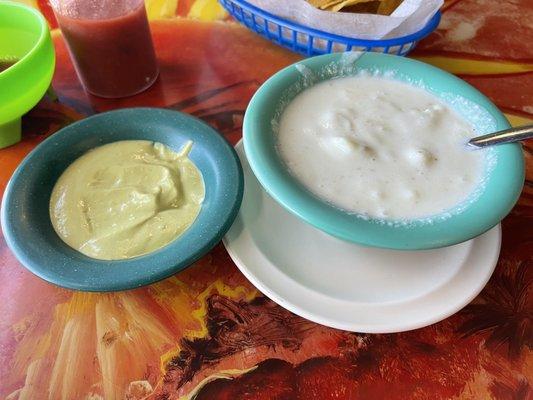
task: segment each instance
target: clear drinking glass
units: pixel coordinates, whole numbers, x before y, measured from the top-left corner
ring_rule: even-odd
[[[52,0],[51,3],[59,25],[67,44],[79,78],[87,91],[97,96],[112,98],[131,96],[150,87],[157,78],[158,68],[144,4],[144,0]]]

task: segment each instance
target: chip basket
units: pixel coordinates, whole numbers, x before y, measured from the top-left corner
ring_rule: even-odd
[[[311,28],[271,14],[243,0],[219,0],[223,7],[237,20],[251,30],[276,43],[291,50],[307,56],[319,55],[333,52],[354,51],[371,51],[405,56],[414,48],[419,41],[434,31],[440,22],[441,15],[438,11],[422,29],[412,34],[396,38],[373,40],[356,39],[329,33]]]

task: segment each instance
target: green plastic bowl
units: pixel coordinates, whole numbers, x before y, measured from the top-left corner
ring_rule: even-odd
[[[288,171],[278,154],[276,147],[275,121],[279,119],[285,105],[301,91],[317,82],[342,76],[349,76],[363,70],[378,74],[385,74],[421,87],[435,95],[448,104],[471,123],[480,134],[508,128],[510,124],[495,105],[477,90],[457,77],[424,63],[401,57],[375,53],[335,53],[306,59],[281,70],[264,83],[252,98],[245,115],[243,130],[245,152],[254,173],[265,190],[279,203],[297,216],[325,232],[341,239],[369,246],[406,250],[414,250],[444,247],[466,241],[483,233],[498,224],[510,211],[518,199],[524,182],[524,161],[520,144],[508,144],[495,147],[489,150],[490,164],[486,169],[483,186],[478,196],[463,204],[456,210],[424,220],[383,221],[346,212],[316,197],[302,186]]]
[[[47,22],[43,16],[35,9],[22,4],[8,1],[0,1],[0,61],[7,60],[18,60],[15,64],[0,73],[0,149],[21,141],[21,130],[20,117],[37,104],[49,87],[53,75],[55,64],[55,54]]]

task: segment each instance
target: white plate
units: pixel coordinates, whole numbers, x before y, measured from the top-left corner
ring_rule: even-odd
[[[499,225],[486,233],[470,241],[446,248],[421,251],[397,251],[363,247],[334,238],[307,224],[280,206],[266,194],[253,174],[244,155],[243,145],[239,143],[236,147],[243,166],[245,181],[244,199],[238,216],[223,241],[231,257],[242,272],[257,288],[274,301],[292,312],[317,323],[344,330],[372,333],[385,333],[409,330],[429,325],[447,317],[464,307],[482,290],[495,268],[500,250],[501,230]]]

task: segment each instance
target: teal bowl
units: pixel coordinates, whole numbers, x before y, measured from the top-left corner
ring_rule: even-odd
[[[1,222],[7,244],[21,263],[34,274],[54,284],[68,288],[87,291],[112,291],[136,288],[165,278],[187,267],[215,246],[230,227],[239,209],[243,193],[243,176],[240,162],[232,146],[216,131],[196,118],[170,110],[144,108],[134,108],[103,113],[80,121],[66,127],[45,140],[30,153],[17,168],[7,186],[2,203]],[[104,261],[89,258],[66,245],[54,231],[49,215],[49,203],[52,190],[58,178],[71,163],[87,151],[98,146],[120,140],[148,140],[162,143],[177,151],[190,139],[194,143],[189,156],[202,173],[206,190],[205,199],[198,217],[189,229],[168,245],[149,254],[126,260]]]
[[[520,144],[508,144],[495,147],[489,150],[490,161],[485,169],[484,184],[476,198],[445,214],[436,216],[430,220],[384,221],[346,212],[316,197],[303,187],[289,172],[277,153],[275,126],[286,105],[305,88],[324,80],[353,75],[363,71],[407,82],[431,92],[469,121],[480,135],[510,127],[509,123],[493,103],[477,90],[457,77],[424,63],[401,57],[375,53],[336,53],[305,59],[278,72],[262,85],[252,99],[245,114],[243,130],[245,152],[254,173],[265,190],[279,203],[300,218],[327,233],[344,240],[368,246],[406,250],[417,250],[443,247],[466,241],[483,233],[499,223],[510,211],[518,199],[524,183],[524,161]]]

